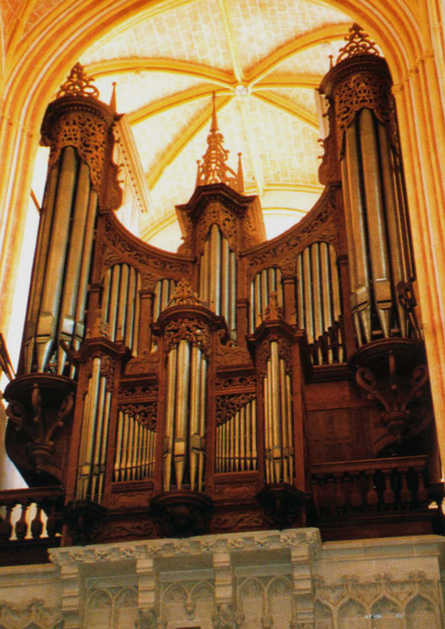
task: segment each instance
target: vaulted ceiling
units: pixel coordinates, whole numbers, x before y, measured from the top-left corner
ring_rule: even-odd
[[[215,91],[219,127],[225,138],[225,147],[230,150],[229,164],[236,169],[239,151],[242,155],[246,192],[260,195],[270,236],[282,231],[298,220],[314,204],[321,190],[317,175],[320,152],[320,121],[315,90],[329,67],[331,54],[336,57],[351,22],[349,17],[317,0],[188,0],[162,5],[158,12],[138,13],[105,38],[92,44],[81,60],[99,88],[102,101],[110,99],[113,82],[117,83],[117,110],[128,115],[139,152],[150,195],[151,209],[141,223],[141,235],[161,246],[167,237],[174,240],[180,236],[175,224],[174,204],[187,201],[194,188],[196,173],[196,162],[205,152],[211,112],[212,95]]]

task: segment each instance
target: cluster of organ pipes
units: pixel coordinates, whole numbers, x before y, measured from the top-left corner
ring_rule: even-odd
[[[297,319],[299,326],[307,332],[309,345],[313,344],[337,323],[342,315],[341,296],[337,265],[337,257],[333,246],[325,242],[315,242],[303,250],[297,257]],[[340,339],[339,347],[340,351],[336,354],[333,347],[328,347],[326,355],[322,353],[321,348],[317,348],[317,364],[345,362],[344,342]]]
[[[245,471],[257,469],[257,433],[256,400],[253,399],[243,406],[224,422],[216,426],[216,441],[215,472],[222,473]]]
[[[140,312],[139,303],[140,275],[135,268],[126,264],[116,264],[107,270],[103,285],[102,309],[103,319],[108,328],[109,338],[113,341],[122,343],[136,354],[138,345],[139,323],[139,316]]]
[[[259,325],[260,325],[269,302],[270,294],[277,293],[278,305],[283,308],[283,299],[282,276],[281,270],[276,267],[270,267],[259,272],[251,283],[250,292],[250,304],[249,315],[250,333],[252,334]]]
[[[205,453],[207,361],[201,349],[191,342],[182,339],[169,350],[167,362],[167,386],[165,420],[165,428],[163,440],[163,481],[164,491],[168,491],[173,486],[180,490],[186,482],[192,490],[202,491],[203,486]]]
[[[56,164],[50,169],[43,203],[42,216],[39,229],[34,267],[25,328],[22,369],[26,372],[34,371],[41,372],[50,371],[63,375],[66,365],[66,354],[59,341],[64,342],[75,350],[79,348],[84,336],[86,303],[98,196],[90,181],[89,167],[73,147],[68,146],[62,150]],[[69,375],[74,376],[72,367]]]
[[[104,364],[110,359],[97,356],[93,358],[91,372],[83,405],[82,424],[82,431],[79,454],[76,498],[80,500],[88,499],[100,503],[103,491],[109,434],[110,411],[112,395],[107,382],[107,376],[103,374]]]
[[[153,477],[154,473],[155,457],[156,433],[155,428],[145,423],[141,413],[119,410],[118,415],[118,420],[113,479],[116,482],[120,482],[140,480]]]
[[[407,286],[414,275],[398,149],[389,124],[372,106],[360,106],[342,129],[334,111],[342,107],[335,90],[349,83],[349,75],[336,77],[334,66],[322,88],[330,100],[331,152],[336,161],[333,174],[319,202],[301,223],[269,243],[264,242],[264,227],[258,200],[228,187],[227,181],[215,182],[213,166],[210,180],[203,179],[188,203],[177,208],[184,230],[184,245],[176,255],[158,250],[128,234],[112,214],[113,209],[93,187],[92,165],[77,145],[51,147],[59,154],[50,167],[40,225],[19,376],[44,386],[77,387],[71,453],[70,491],[75,500],[105,503],[110,485],[147,481],[155,497],[168,492],[213,492],[215,473],[220,486],[242,472],[260,486],[291,484],[305,491],[305,458],[306,384],[331,383],[344,377],[359,346],[395,336],[418,339],[399,296],[400,286]],[[81,114],[96,123],[106,105],[88,102]],[[103,133],[111,143],[115,113],[106,112],[111,121]],[[64,106],[81,109],[82,96],[74,95]],[[61,103],[54,106],[57,125]],[[213,151],[212,160],[228,152]],[[221,409],[221,400],[234,405]],[[61,418],[55,403],[53,416]]]
[[[406,211],[402,185],[400,166],[386,126],[382,124],[370,109],[363,109],[356,116],[345,132],[343,153],[341,161],[348,246],[351,292],[351,307],[359,345],[367,343],[376,338],[397,335],[404,337],[410,336],[405,314],[398,298],[398,286],[414,276],[412,264]]]
[[[221,315],[225,318],[231,338],[236,339],[236,299],[237,293],[236,280],[237,266],[235,253],[231,250],[227,239],[221,232],[217,224],[212,224],[208,236],[204,242],[204,250],[200,259],[199,280],[199,296],[215,314]]]
[[[264,418],[265,450],[266,483],[291,483],[294,476],[293,420],[292,403],[291,376],[286,371],[285,360],[279,356],[279,346],[276,340],[269,343],[270,356],[267,362],[267,371],[263,378],[263,392],[264,402],[263,406]]]

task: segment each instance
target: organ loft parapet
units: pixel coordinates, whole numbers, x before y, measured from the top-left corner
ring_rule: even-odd
[[[50,518],[53,545],[317,525],[325,539],[442,532],[442,512],[431,504],[443,496],[419,314],[415,303],[416,284],[390,74],[382,57],[358,26],[353,27],[339,59],[322,82],[321,89],[328,99],[329,131],[320,175],[326,187],[318,202],[302,221],[277,238],[267,242],[259,197],[244,194],[240,160],[237,173],[229,167],[214,105],[207,150],[198,166],[196,188],[188,202],[176,207],[184,241],[176,255],[150,246],[126,231],[114,214],[119,199],[112,156],[114,110],[97,100],[95,89],[79,68],[45,116],[43,134],[52,150],[32,280],[19,374],[5,389],[9,419],[6,440],[9,455],[35,492],[38,508]],[[11,529],[11,508],[1,526]]]

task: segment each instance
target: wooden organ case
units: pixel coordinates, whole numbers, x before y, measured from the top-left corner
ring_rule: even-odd
[[[214,113],[206,153],[198,168],[197,186],[189,202],[176,208],[184,239],[177,255],[161,251],[132,236],[114,216],[122,198],[112,158],[116,113],[98,100],[96,91],[78,65],[47,112],[41,129],[43,142],[52,148],[18,375],[4,391],[8,404],[7,451],[30,486],[23,501],[17,492],[1,497],[8,513],[19,503],[24,514],[32,500],[38,505],[32,536],[39,538],[40,513],[47,513],[53,543],[71,544],[312,525],[320,528],[325,539],[442,532],[440,472],[416,289],[391,80],[385,61],[355,25],[338,60],[320,85],[328,101],[329,136],[325,139],[320,178],[326,189],[306,218],[280,236],[266,243],[259,198],[243,194],[242,172],[229,169]],[[7,516],[0,524],[0,534],[12,526]]]

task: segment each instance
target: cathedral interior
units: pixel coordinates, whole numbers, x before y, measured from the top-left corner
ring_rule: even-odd
[[[405,75],[393,41],[343,3],[195,0],[124,12],[113,28],[78,46],[77,61],[57,69],[35,111],[32,130],[20,144],[28,170],[8,140],[26,128],[7,115],[9,93],[28,84],[6,53],[2,69],[4,158],[15,159],[15,179],[0,190],[12,208],[1,223],[3,307],[0,319],[4,433],[3,478],[0,500],[0,628],[62,627],[219,628],[442,627],[444,620],[443,418],[441,262],[443,232],[440,211],[443,121],[438,74],[444,59],[434,47]],[[63,3],[18,15],[12,1],[3,11],[3,49],[20,50],[20,40],[65,21]],[[436,23],[434,44],[443,43],[442,21]],[[425,1],[431,19],[439,5]]]

